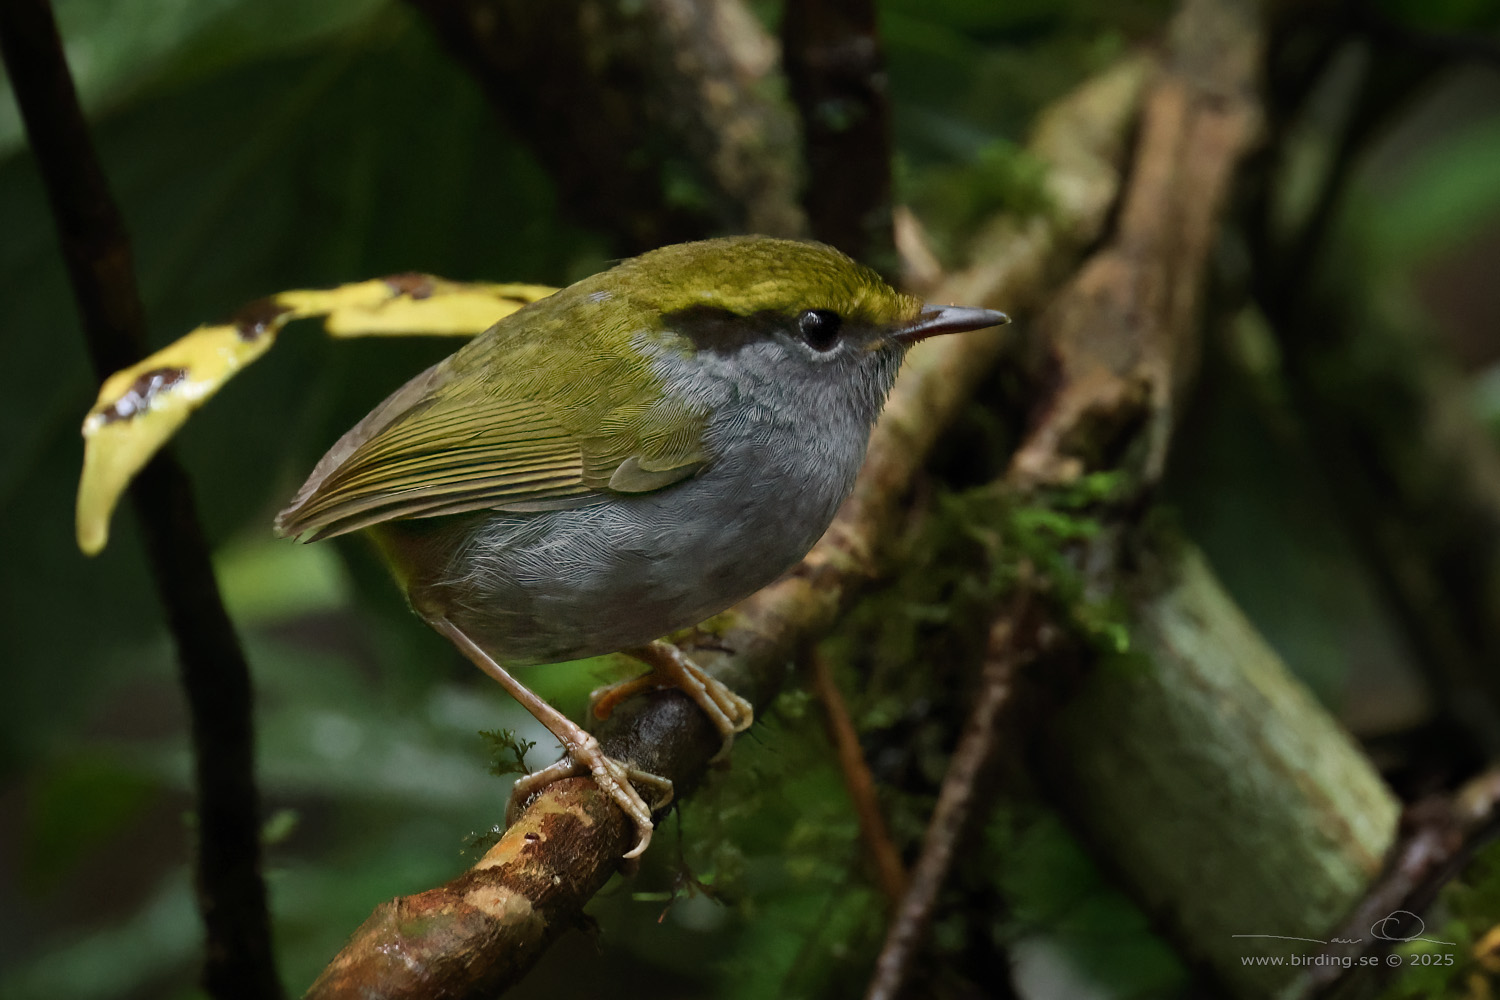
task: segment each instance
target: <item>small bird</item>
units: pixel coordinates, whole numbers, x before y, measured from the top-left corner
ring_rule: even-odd
[[[745,235],[669,246],[635,257],[518,310],[394,392],[335,443],[277,519],[278,532],[310,541],[364,529],[371,534],[416,613],[529,710],[563,744],[564,758],[516,782],[510,816],[539,786],[572,774],[590,774],[638,826],[631,858],[647,849],[656,811],[671,801],[671,782],[606,756],[591,735],[516,680],[506,668],[624,651],[651,668],[643,677],[595,692],[591,707],[600,718],[623,695],[649,686],[678,687],[706,712],[724,738],[721,757],[753,719],[752,706],[659,637],[706,620],[773,581],[813,547],[854,485],[872,429],[909,347],[924,338],[1007,323],[1004,313],[974,308],[928,305],[887,285],[876,273],[823,244]],[[654,793],[649,806],[632,781]]]

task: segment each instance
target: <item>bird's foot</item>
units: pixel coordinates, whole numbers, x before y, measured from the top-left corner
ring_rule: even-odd
[[[623,682],[597,689],[590,695],[590,709],[597,719],[607,719],[619,702],[643,690],[666,687],[682,690],[707,714],[723,738],[723,743],[711,762],[717,762],[725,758],[732,747],[735,735],[748,729],[754,721],[753,705],[707,673],[676,647],[666,642],[656,641],[648,645],[627,650],[627,654],[647,664],[652,669],[647,673]]]
[[[565,749],[566,756],[554,764],[525,776],[516,782],[507,810],[507,824],[512,823],[530,797],[542,787],[560,778],[578,775],[591,776],[605,793],[626,812],[638,829],[637,843],[624,857],[634,858],[643,853],[649,844],[653,829],[652,814],[672,801],[673,789],[671,780],[632,768],[606,755],[595,738],[517,680],[458,627],[442,616],[427,619],[434,629],[446,636],[478,667],[496,680],[524,707],[555,736]],[[632,780],[659,793],[657,802],[650,807],[632,785]]]
[[[673,785],[669,779],[634,768],[606,755],[594,737],[586,735],[586,739],[567,746],[567,755],[552,764],[516,780],[507,809],[507,826],[513,824],[530,798],[548,784],[567,777],[590,776],[635,824],[638,832],[637,843],[623,857],[635,858],[643,854],[649,845],[654,830],[653,815],[671,802],[674,794]],[[649,804],[635,788],[637,783],[655,792],[656,799]]]

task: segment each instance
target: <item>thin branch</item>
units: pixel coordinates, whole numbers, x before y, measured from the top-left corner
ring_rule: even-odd
[[[275,998],[283,995],[273,960],[265,887],[260,873],[259,800],[253,773],[252,695],[248,667],[219,594],[186,476],[172,458],[163,454],[146,467],[131,490],[157,589],[175,643],[191,721],[197,796],[197,887],[208,940],[202,983],[217,1000]],[[129,365],[144,353],[145,327],[128,237],[89,135],[66,62],[53,13],[47,0],[8,0],[0,5],[0,48],[47,193],[93,365],[100,378]]]
[[[559,933],[575,925],[585,903],[617,867],[631,835],[622,815],[588,779],[570,779],[544,787],[491,851],[470,871],[434,891],[381,904],[309,990],[309,998],[428,998],[440,989],[449,1000],[488,998],[521,976]],[[876,430],[856,490],[816,548],[790,574],[715,620],[717,633],[692,653],[699,663],[764,711],[805,643],[828,629],[882,563],[880,540],[889,537],[903,497],[942,430],[952,421],[983,376],[1013,341],[996,332],[938,339],[912,352]],[[1052,166],[1057,209],[1046,216],[1000,222],[976,249],[976,264],[933,293],[934,300],[999,305],[1022,317],[1047,298],[1083,248],[1098,237],[1120,184],[1120,165],[1148,67],[1135,59],[1089,82],[1042,115],[1033,152]],[[705,715],[677,692],[658,692],[626,700],[596,733],[608,754],[673,780],[683,800],[701,777],[720,742]]]
[[[891,274],[895,258],[892,212],[891,114],[876,5],[872,0],[801,0],[785,5],[782,26],[783,60],[791,94],[801,116],[808,174],[802,200],[814,236]]]
[[[928,825],[920,855],[900,905],[891,922],[865,1000],[897,1000],[909,980],[933,916],[939,894],[954,863],[960,843],[968,831],[979,784],[992,763],[999,742],[998,723],[1012,693],[1016,671],[1030,657],[1034,638],[1027,591],[1019,591],[1010,608],[992,624],[975,702],[944,777],[938,801]]]
[[[1384,957],[1407,935],[1421,933],[1403,919],[1393,933],[1376,937],[1371,928],[1393,916],[1426,913],[1441,890],[1459,874],[1477,852],[1500,836],[1500,769],[1491,769],[1470,780],[1452,797],[1435,797],[1410,807],[1403,819],[1402,841],[1392,853],[1386,871],[1332,938],[1360,942],[1352,952],[1347,946],[1333,945],[1324,951],[1340,960],[1309,968],[1297,995],[1320,998],[1359,995],[1358,979],[1385,978],[1392,970],[1388,965],[1365,966],[1358,961],[1366,956]]]
[[[889,834],[875,790],[875,785],[846,703],[834,677],[827,657],[816,649],[807,658],[813,689],[823,710],[826,730],[834,747],[845,786],[854,807],[868,858],[876,873],[876,880],[892,905],[899,904],[906,892],[907,874],[899,852]]]

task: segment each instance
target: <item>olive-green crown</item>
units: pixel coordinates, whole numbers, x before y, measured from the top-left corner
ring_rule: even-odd
[[[628,288],[631,300],[664,315],[705,308],[746,316],[761,313],[789,313],[806,309],[829,309],[847,319],[877,327],[891,327],[915,320],[923,304],[917,298],[894,291],[876,272],[824,244],[759,236],[738,236],[667,246],[626,261],[602,277],[601,288]]]

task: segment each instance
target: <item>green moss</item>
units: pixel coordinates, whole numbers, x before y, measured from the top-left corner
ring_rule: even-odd
[[[536,744],[532,741],[521,739],[512,729],[499,729],[497,730],[481,730],[478,734],[488,746],[490,755],[489,773],[497,777],[504,777],[511,774],[526,774],[534,770],[526,763],[525,756]]]

